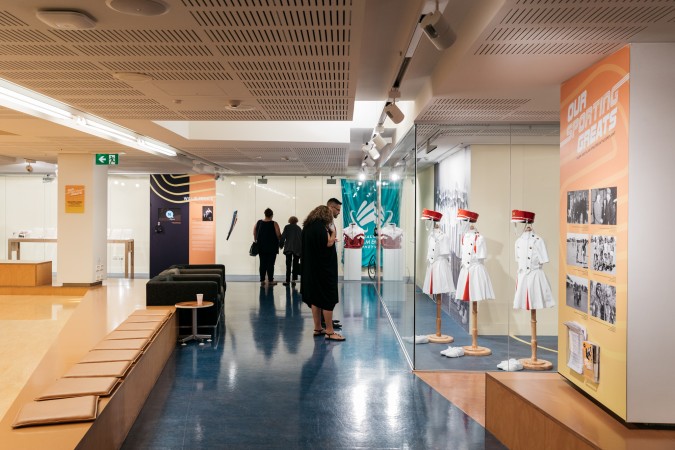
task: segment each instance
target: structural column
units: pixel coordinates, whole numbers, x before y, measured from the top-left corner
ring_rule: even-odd
[[[108,165],[96,166],[93,154],[71,154],[65,153],[58,156],[58,197],[57,278],[58,284],[88,286],[101,284],[107,273],[107,208],[108,186],[107,181]]]

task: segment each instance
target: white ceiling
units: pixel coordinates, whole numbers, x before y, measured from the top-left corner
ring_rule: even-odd
[[[0,77],[175,147],[187,157],[171,158],[156,156],[0,107],[0,174],[24,170],[24,159],[35,160],[36,173],[53,171],[59,152],[122,153],[119,166],[111,166],[110,173],[190,173],[193,161],[201,161],[222,173],[354,175],[362,161],[361,145],[370,138],[392,86],[400,84],[401,99],[411,106],[400,128],[387,120],[385,135],[399,140],[413,121],[421,126],[418,143],[435,137],[443,147],[482,141],[476,126],[515,124],[548,124],[558,122],[559,83],[629,42],[675,42],[675,0],[446,0],[439,3],[458,38],[448,50],[438,51],[416,25],[422,16],[435,8],[434,0],[170,0],[168,13],[155,17],[128,16],[108,8],[104,0],[0,0]],[[97,21],[93,29],[67,30],[51,28],[36,18],[36,11],[56,9],[82,11]],[[115,76],[122,71],[150,75],[150,81],[122,81]],[[342,129],[341,134],[321,132],[320,125]],[[226,109],[235,100],[251,110]],[[361,118],[359,108],[370,105],[371,111]],[[439,124],[457,125],[451,133]],[[549,132],[540,135],[556,140]]]

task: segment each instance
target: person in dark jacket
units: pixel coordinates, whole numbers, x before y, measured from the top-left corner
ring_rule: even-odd
[[[274,268],[277,255],[279,252],[279,241],[281,237],[281,233],[278,223],[273,220],[273,211],[268,207],[264,212],[265,218],[262,220],[258,220],[256,224],[253,228],[253,234],[254,240],[258,242],[260,263],[259,270],[261,285],[266,285],[273,286],[277,284],[274,280]],[[264,280],[267,274],[267,282]]]
[[[337,261],[335,244],[337,239],[335,228],[332,224],[334,218],[331,209],[327,206],[321,205],[312,210],[303,223],[302,238],[302,276],[301,293],[303,302],[311,307],[314,324],[314,336],[325,335],[325,340],[342,341],[346,339],[334,331],[333,320],[333,311],[339,300],[338,288]],[[327,328],[322,328],[321,323],[322,315]]]
[[[301,254],[302,243],[301,236],[302,229],[297,225],[298,221],[298,217],[291,216],[281,235],[280,244],[280,248],[283,248],[283,252],[286,258],[286,278],[283,284],[284,286],[288,286],[291,282],[291,274],[292,276],[292,284],[294,287],[299,275],[299,261]]]

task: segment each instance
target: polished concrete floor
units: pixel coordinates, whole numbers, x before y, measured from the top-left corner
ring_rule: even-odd
[[[343,295],[334,315],[342,321],[346,342],[328,342],[322,337],[314,337],[310,310],[300,300],[298,291],[279,286],[264,288],[253,282],[228,282],[225,315],[211,342],[201,345],[193,342],[176,348],[124,444],[125,449],[299,449],[359,448],[466,449],[503,448],[499,442],[480,425],[411,372],[384,310],[372,286],[367,285]]]

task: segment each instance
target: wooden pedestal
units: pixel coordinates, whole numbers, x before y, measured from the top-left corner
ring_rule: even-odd
[[[7,286],[18,287],[28,287],[48,285],[52,284],[52,261],[13,261],[0,261],[0,286],[7,287]]]

